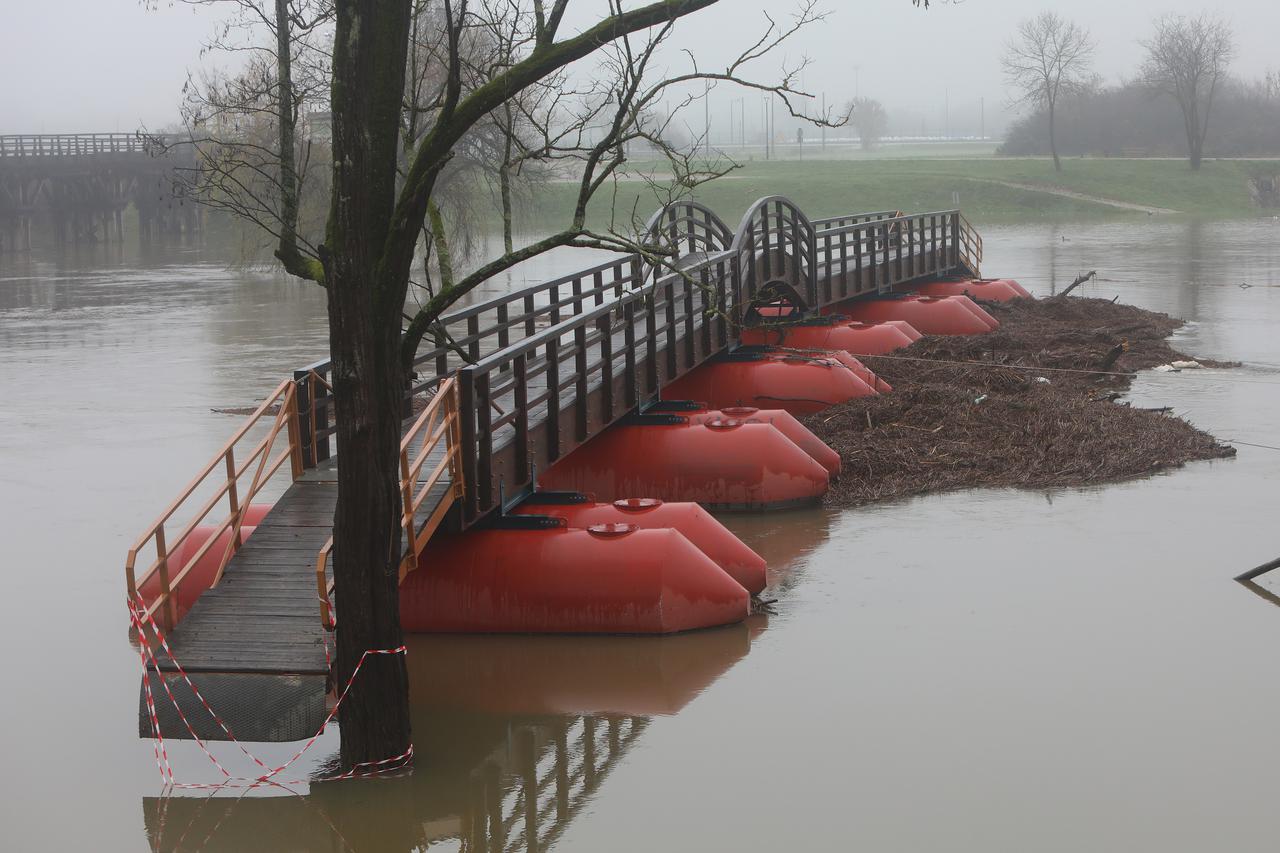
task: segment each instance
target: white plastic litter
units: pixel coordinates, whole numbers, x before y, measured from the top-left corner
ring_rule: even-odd
[[[1038,383],[1045,384],[1051,384],[1050,380],[1045,377],[1036,377],[1034,381]]]

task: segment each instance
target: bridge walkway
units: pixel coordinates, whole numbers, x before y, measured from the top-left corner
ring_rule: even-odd
[[[656,270],[634,255],[458,310],[441,321],[433,345],[417,359],[401,458],[405,497],[404,537],[409,571],[436,530],[462,530],[501,510],[533,488],[536,475],[621,417],[660,397],[664,385],[735,345],[737,321],[749,306],[784,300],[808,310],[861,296],[886,293],[936,275],[977,270],[982,241],[955,210],[909,216],[890,211],[811,222],[785,198],[758,202],[735,233],[698,204],[677,205],[656,215],[650,230],[682,254],[679,274]],[[202,594],[180,624],[172,604],[192,565],[165,567],[161,593],[146,604],[170,635],[172,652],[188,671],[215,680],[231,674],[256,677],[307,679],[281,692],[310,697],[327,671],[325,641],[332,603],[326,565],[336,495],[337,462],[332,453],[330,365],[322,361],[297,372],[205,470],[205,479],[225,463],[227,479],[215,500],[228,497],[232,513],[218,530],[237,530],[237,506],[247,506],[287,456],[294,480],[244,544],[224,556],[220,582]],[[190,488],[129,555],[130,593],[143,585],[134,575],[134,557],[150,542],[157,546],[158,559],[146,576],[153,578],[188,530],[165,548],[164,525],[191,493]],[[254,422],[264,421],[275,404],[276,423],[245,461],[235,462],[234,448]],[[285,449],[273,457],[275,441],[287,435]]]

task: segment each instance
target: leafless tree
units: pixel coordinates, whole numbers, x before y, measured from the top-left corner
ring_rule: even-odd
[[[1093,39],[1087,30],[1051,11],[1047,11],[1020,23],[1016,35],[1007,43],[1002,63],[1007,82],[1019,92],[1013,103],[1047,111],[1050,148],[1057,172],[1062,169],[1056,143],[1057,106],[1062,96],[1087,82],[1094,46]]]
[[[847,110],[849,124],[858,132],[861,147],[865,150],[871,150],[883,136],[888,124],[887,114],[882,104],[873,98],[863,96],[851,101]]]
[[[301,234],[315,231],[315,221],[323,216],[318,203],[311,208],[312,222],[300,222],[309,190],[317,203],[327,191],[327,175],[313,157],[313,141],[303,132],[308,110],[326,111],[330,81],[329,33],[333,12],[332,0],[182,0],[192,6],[220,8],[226,16],[201,53],[234,58],[240,67],[232,74],[215,69],[191,75],[184,86],[181,112],[189,143],[195,146],[197,167],[179,171],[180,190],[197,202],[232,214],[254,225],[254,236],[268,236],[275,256],[289,269],[307,269],[318,263],[315,247]]]
[[[1195,17],[1168,15],[1155,20],[1153,37],[1142,42],[1148,53],[1141,71],[1141,80],[1156,91],[1174,96],[1182,112],[1192,170],[1200,169],[1214,99],[1227,73],[1234,54],[1234,35],[1225,21],[1208,12]]]

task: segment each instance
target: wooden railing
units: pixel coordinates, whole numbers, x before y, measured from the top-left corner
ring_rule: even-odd
[[[958,244],[959,212],[952,210],[877,219],[819,230],[816,236],[818,283],[817,304],[825,305],[864,295],[889,292],[897,284],[927,275],[949,271],[958,264]]]
[[[865,224],[903,216],[903,210],[887,210],[815,219],[811,221],[815,229],[822,230]]]
[[[462,506],[466,524],[484,515],[531,486],[535,473],[556,461],[620,417],[657,398],[662,387],[730,344],[734,299],[734,254],[720,251],[684,269],[561,322],[458,371],[463,473],[467,487]]]
[[[0,158],[57,157],[72,157],[98,155],[149,154],[164,150],[167,146],[183,142],[186,137],[167,135],[149,135],[137,133],[95,133],[91,134],[60,134],[0,135]]]
[[[965,217],[957,212],[956,217],[960,236],[959,245],[960,259],[976,277],[981,277],[981,264],[983,257],[983,242],[981,236]]]
[[[419,567],[418,556],[456,501],[463,496],[465,489],[460,451],[457,382],[453,379],[446,379],[440,386],[426,407],[403,437],[400,449],[400,469],[402,504],[402,528],[404,533],[405,551],[400,567],[400,578]],[[318,554],[316,564],[316,581],[322,625],[330,631],[336,624],[333,605],[334,583],[328,578],[328,565],[334,546],[332,535]],[[444,490],[433,505],[426,507],[428,497],[440,486]],[[426,508],[426,518],[419,522],[419,515]]]
[[[158,577],[159,589],[153,600],[144,602],[146,618],[158,613],[165,631],[172,630],[178,619],[176,595],[193,569],[228,530],[231,534],[223,550],[213,583],[219,582],[228,562],[242,543],[241,534],[245,513],[257,495],[288,460],[294,481],[303,473],[295,382],[286,380],[261,404],[232,437],[159,517],[139,538],[128,552],[125,571],[130,602],[137,603],[140,592],[154,577]],[[171,565],[170,556],[180,551],[197,526],[201,525],[225,498],[228,514],[216,524],[206,542],[180,566]],[[167,527],[202,487],[214,485],[213,494],[200,505],[176,537],[169,538]],[[237,461],[237,448],[255,426],[271,415],[274,408],[274,420],[266,435],[257,441],[247,456]],[[139,575],[136,562],[148,545],[155,545],[155,558]],[[252,477],[247,489],[241,490],[241,483],[252,469]],[[283,433],[286,445],[277,451],[277,443]]]
[[[620,298],[624,292],[642,286],[645,269],[638,255],[626,255],[572,274],[469,305],[441,318],[414,359],[415,378],[406,389],[406,415],[410,410],[412,398],[436,387],[442,379],[496,351],[512,347],[565,320]],[[312,378],[303,407],[304,436],[309,442],[306,453],[309,465],[330,457],[332,391],[328,380],[332,365],[327,359],[295,372],[295,379]],[[438,344],[433,336],[438,334],[443,341]]]

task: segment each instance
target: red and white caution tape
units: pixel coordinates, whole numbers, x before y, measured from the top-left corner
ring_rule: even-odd
[[[264,785],[282,786],[324,781],[334,781],[397,770],[411,763],[414,754],[412,743],[403,754],[376,761],[364,762],[339,775],[321,778],[281,781],[275,778],[293,764],[313,746],[336,716],[365,662],[370,656],[407,654],[407,647],[403,645],[395,648],[366,650],[359,659],[337,700],[316,733],[282,765],[272,767],[249,751],[235,736],[199,690],[174,655],[163,633],[139,596],[137,601],[129,601],[130,618],[139,638],[139,650],[143,671],[143,685],[149,719],[154,736],[157,765],[165,785],[170,788],[193,789],[256,787]],[[256,777],[236,777],[226,770],[195,731],[172,692],[167,679],[160,672],[160,661],[147,635],[148,628],[164,654],[223,733],[251,760],[266,772]],[[150,675],[153,666],[166,693],[191,737],[225,778],[220,783],[177,783],[167,753],[156,710]]]

